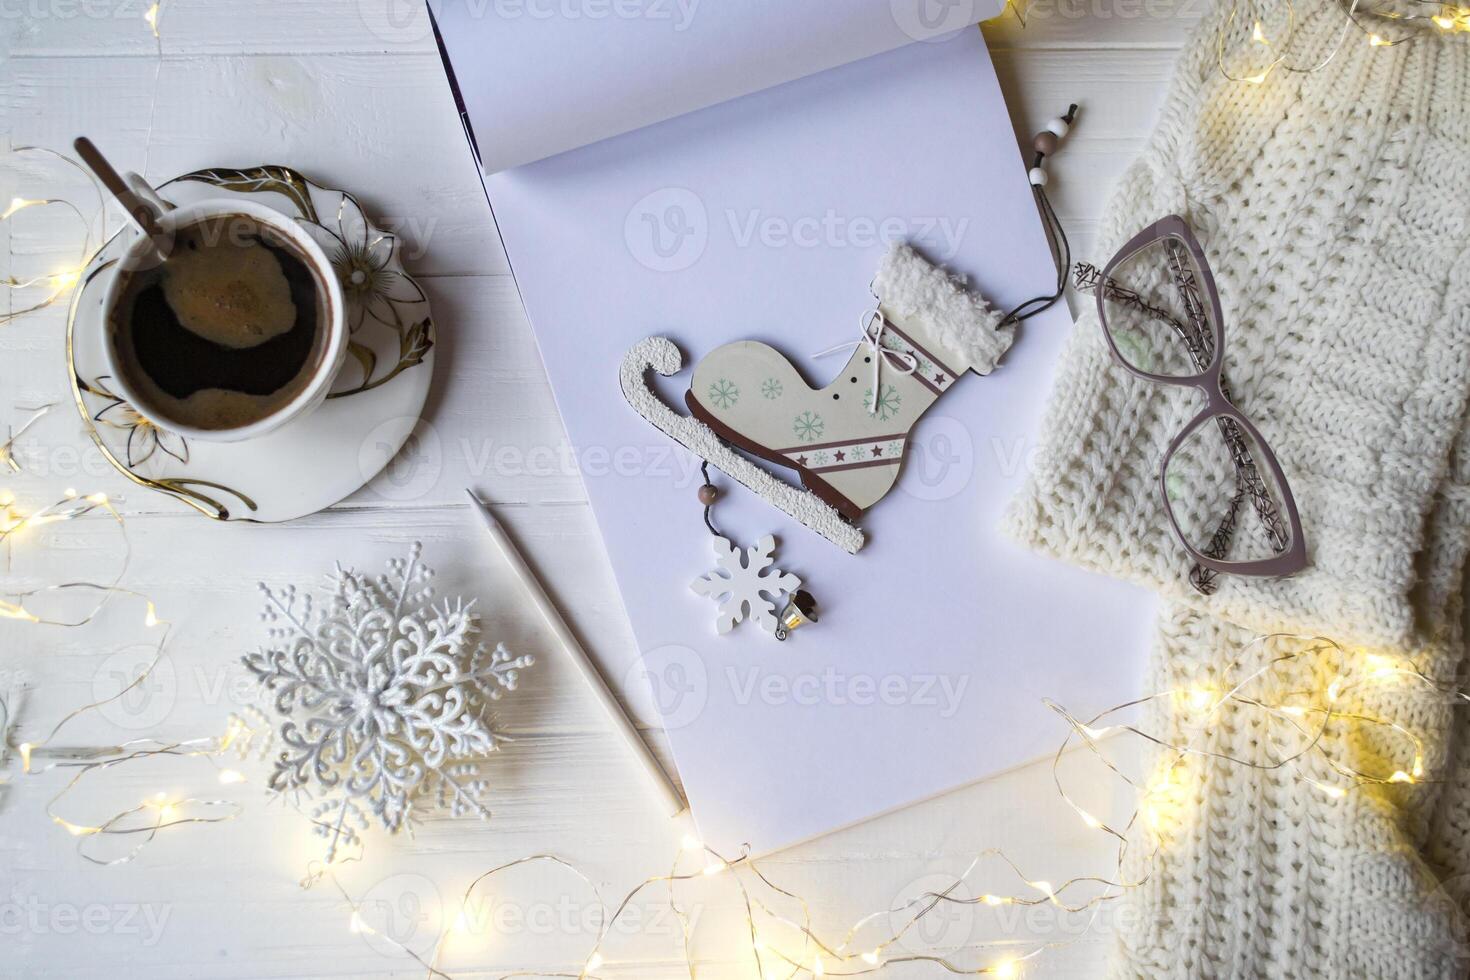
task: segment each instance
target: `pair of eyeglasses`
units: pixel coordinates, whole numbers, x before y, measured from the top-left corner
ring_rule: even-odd
[[[1173,214],[1150,225],[1125,244],[1100,272],[1090,265],[1078,265],[1076,287],[1095,294],[1101,326],[1114,358],[1132,374],[1154,383],[1196,389],[1205,396],[1205,406],[1170,442],[1159,466],[1159,488],[1173,529],[1194,563],[1189,580],[1200,593],[1211,594],[1218,588],[1217,574],[1268,577],[1291,575],[1306,566],[1306,545],[1296,504],[1278,460],[1255,425],[1236,408],[1223,372],[1224,329],[1218,290],[1202,249],[1183,217]]]

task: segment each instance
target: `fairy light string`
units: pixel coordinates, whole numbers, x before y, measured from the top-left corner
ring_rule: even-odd
[[[94,221],[74,202],[66,199],[49,197],[33,199],[16,196],[0,212],[0,225],[13,225],[17,216],[33,209],[59,209],[79,224],[82,232],[76,258],[72,264],[54,272],[22,278],[8,273],[0,282],[10,294],[39,289],[43,291],[39,299],[23,301],[21,306],[0,312],[0,325],[5,325],[59,303],[79,281],[82,271],[101,243],[103,229],[94,228]],[[57,162],[75,171],[85,179],[95,195],[97,221],[105,214],[103,192],[91,174],[71,157],[46,147],[25,145],[15,148],[1,155],[23,161],[36,158]]]
[[[216,760],[232,749],[243,758],[248,750],[261,744],[264,715],[254,723],[242,715],[231,715],[222,735],[167,742],[146,737],[104,746],[69,746],[57,744],[61,735],[73,722],[126,696],[146,683],[164,657],[172,625],[161,618],[151,597],[121,585],[130,564],[131,550],[124,519],[104,492],[82,495],[69,489],[60,500],[31,512],[21,511],[11,491],[0,491],[0,544],[8,545],[36,528],[98,516],[115,523],[121,541],[118,568],[110,578],[99,581],[67,581],[0,595],[0,618],[24,627],[78,630],[95,622],[110,603],[127,602],[141,607],[142,626],[155,636],[146,664],[116,693],[65,712],[42,736],[14,744],[22,776],[37,776],[59,769],[72,775],[48,801],[44,811],[51,821],[77,839],[77,852],[86,862],[106,866],[128,863],[167,829],[195,824],[211,824],[233,819],[241,811],[236,801],[153,794],[92,824],[63,814],[61,804],[86,779],[125,764],[163,757],[200,758],[213,765],[219,785],[231,785],[246,781],[241,771],[220,766]],[[0,730],[8,753],[15,717],[7,698],[0,696]],[[133,842],[121,855],[107,857],[96,854],[97,841],[122,837]],[[52,612],[44,607],[47,598],[83,597],[80,610]]]
[[[746,952],[762,980],[871,975],[901,964],[927,963],[950,975],[1016,977],[1049,951],[1072,944],[1077,938],[1020,944],[1010,940],[972,942],[942,953],[915,952],[899,945],[924,918],[946,904],[988,909],[1049,905],[1066,914],[1086,915],[1082,936],[1093,927],[1102,909],[1147,882],[1147,875],[1130,881],[1123,872],[1131,849],[1142,847],[1150,860],[1164,848],[1185,805],[1180,772],[1202,761],[1263,771],[1278,771],[1334,799],[1371,785],[1426,783],[1423,740],[1402,723],[1354,704],[1397,682],[1449,704],[1465,704],[1470,695],[1452,683],[1429,676],[1412,660],[1348,650],[1324,637],[1272,634],[1252,640],[1234,661],[1210,679],[1141,697],[1082,719],[1054,702],[1046,702],[1069,729],[1050,764],[1056,793],[1088,828],[1117,841],[1115,870],[1107,876],[1083,875],[1056,884],[1030,876],[1000,849],[983,850],[949,886],[861,917],[840,936],[827,938],[814,929],[809,900],[773,881],[748,855],[723,856],[690,837],[669,873],[648,878],[623,895],[610,914],[590,878],[576,866],[552,855],[537,854],[499,865],[471,880],[450,923],[465,922],[472,895],[510,868],[547,862],[574,874],[592,891],[604,913],[581,972],[535,974],[589,980],[603,964],[609,930],[640,895],[658,884],[666,885],[666,904],[680,926],[685,969],[692,980],[697,976],[689,919],[678,899],[678,886],[710,877],[729,882],[738,890]],[[1063,762],[1076,747],[1133,790],[1135,809],[1119,820],[1098,816],[1076,797],[1063,776]],[[1238,757],[1212,749],[1209,742],[1225,712],[1255,713],[1279,723],[1295,737],[1294,746],[1263,759]],[[1339,757],[1348,733],[1365,730],[1386,735],[1393,747],[1382,770],[1365,769]],[[1158,750],[1158,757],[1142,776],[1127,773],[1103,751],[1102,742],[1120,736],[1132,736]],[[1186,738],[1167,738],[1123,717],[1155,703],[1182,708],[1188,721]],[[1018,882],[1013,893],[967,896],[970,879],[992,862]],[[451,923],[441,931],[427,956],[398,945],[434,978],[451,980],[444,962],[444,945],[457,928]],[[1264,692],[1301,667],[1332,677],[1318,689],[1289,688],[1273,699]],[[350,929],[370,932],[359,907],[329,868],[313,878],[330,877],[350,909]],[[874,922],[900,923],[879,940],[857,941]],[[776,933],[790,933],[798,939],[788,949],[773,940]],[[794,916],[777,910],[776,901],[794,902],[800,911]]]
[[[1314,60],[1296,61],[1292,53],[1301,23],[1293,0],[1234,0],[1216,36],[1216,60],[1219,71],[1227,79],[1254,85],[1264,84],[1274,73],[1307,74],[1325,69],[1350,43],[1363,43],[1372,48],[1391,48],[1436,36],[1470,32],[1470,4],[1426,0],[1329,0],[1343,18],[1333,41]],[[1244,61],[1248,67],[1232,69],[1231,64]]]

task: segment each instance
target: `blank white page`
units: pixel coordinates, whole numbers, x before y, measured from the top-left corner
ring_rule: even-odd
[[[868,285],[895,233],[963,274],[998,307],[1047,291],[1055,275],[1009,120],[981,34],[973,29],[944,43],[914,44],[486,178],[488,193],[571,440],[703,837],[729,854],[745,844],[762,854],[992,774],[1052,751],[1066,730],[1040,700],[1050,696],[1081,712],[1130,699],[1140,678],[1152,601],[1140,590],[1025,553],[996,530],[1005,501],[1021,479],[1070,318],[1062,305],[1028,323],[1000,368],[988,377],[968,375],[944,395],[917,427],[902,483],[864,517],[869,546],[850,557],[727,479],[714,519],[741,546],[774,531],[779,565],[802,576],[820,604],[820,622],[779,643],[747,621],[724,637],[714,631],[714,605],[688,588],[714,561],[697,498],[698,464],[643,421],[622,399],[617,372],[624,353],[646,335],[666,335],[693,361],[726,341],[758,338],[784,351],[816,387],[842,368],[843,357],[813,361],[809,353],[857,337],[860,316],[872,303]],[[637,664],[602,661],[635,705],[649,702]],[[688,370],[662,389],[680,407]],[[463,92],[472,115],[477,93]]]

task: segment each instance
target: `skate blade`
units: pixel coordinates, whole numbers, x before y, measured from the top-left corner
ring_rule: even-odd
[[[620,381],[623,392],[630,405],[653,426],[801,524],[850,554],[856,554],[865,544],[865,536],[861,529],[849,522],[838,509],[811,490],[798,488],[781,480],[735,451],[708,425],[696,418],[679,414],[667,405],[646,381],[646,372],[650,369],[665,377],[674,375],[683,367],[682,356],[676,346],[666,338],[650,337],[636,344],[624,357],[620,370]]]
[[[855,522],[861,518],[863,509],[850,501],[828,482],[812,471],[750,440],[724,424],[716,417],[689,390],[685,397],[686,405],[695,418],[712,429],[719,438],[739,449],[798,473],[805,488],[836,509],[848,522]]]

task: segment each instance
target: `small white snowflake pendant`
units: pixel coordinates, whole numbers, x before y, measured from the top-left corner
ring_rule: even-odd
[[[748,615],[764,630],[774,635],[778,632],[776,605],[782,593],[795,593],[802,583],[797,576],[772,567],[775,538],[768,533],[743,553],[724,537],[716,535],[711,538],[718,567],[690,583],[695,593],[717,601],[716,628],[720,634],[728,633]]]

